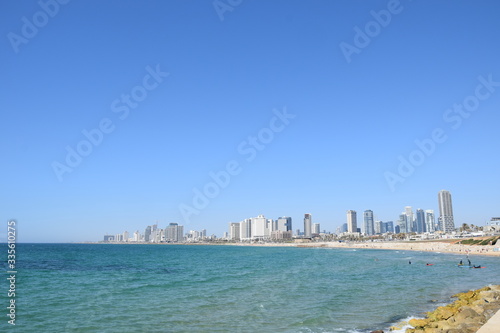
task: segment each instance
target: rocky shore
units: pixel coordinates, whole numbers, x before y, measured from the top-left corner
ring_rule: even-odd
[[[453,296],[457,300],[452,303],[438,308],[432,312],[428,312],[426,318],[422,319],[413,319],[390,328],[393,330],[400,330],[402,326],[408,324],[414,328],[407,328],[405,333],[476,333],[500,308],[500,285],[495,285],[486,287],[481,289],[458,294]]]

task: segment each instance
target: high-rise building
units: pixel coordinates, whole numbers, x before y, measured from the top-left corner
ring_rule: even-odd
[[[240,240],[250,240],[252,236],[251,231],[251,219],[245,219],[245,220],[240,222]]]
[[[393,221],[387,221],[389,222],[385,222],[384,224],[386,232],[390,233],[394,233],[395,231],[394,225]]]
[[[416,232],[418,233],[422,233],[426,232],[425,214],[423,210],[421,209],[417,209],[416,212]]]
[[[312,234],[316,234],[316,235],[320,234],[320,223],[313,223],[312,226]]]
[[[411,205],[405,207],[406,223],[406,232],[408,233],[416,231],[416,229],[414,225],[415,220]]]
[[[446,233],[450,233],[455,231],[454,217],[453,216],[452,201],[450,192],[446,190],[441,190],[438,194],[438,201],[440,214],[439,221],[442,230]]]
[[[150,242],[151,232],[152,232],[152,228],[151,226],[147,226],[145,230],[144,237],[144,241],[146,242]]]
[[[176,223],[171,223],[166,227],[165,234],[165,240],[168,242],[181,242],[184,240],[183,233],[183,226]]]
[[[435,231],[435,221],[434,210],[426,210],[425,213],[425,218],[426,228],[427,232],[431,232],[431,233]]]
[[[104,235],[104,242],[111,242],[115,240],[115,236],[113,235]]]
[[[407,231],[407,224],[408,226],[407,220],[408,218],[404,211],[399,216],[398,224],[400,232],[401,233],[406,233],[410,231]]]
[[[251,234],[253,239],[259,239],[261,240],[270,236],[270,234],[268,220],[262,215],[257,216],[259,217],[251,218]]]
[[[387,232],[385,227],[385,223],[382,221],[375,221],[374,226],[374,234],[382,234]]]
[[[347,221],[348,233],[356,233],[357,231],[357,216],[356,211],[352,210],[348,210],[347,213]]]
[[[364,217],[364,233],[367,235],[374,235],[374,222],[373,211],[371,210],[365,210],[363,215]]]
[[[311,214],[307,214],[307,212],[304,217],[304,237],[307,238],[311,238],[312,236],[312,219]]]
[[[232,240],[236,240],[236,241],[240,240],[240,223],[229,223],[229,238]]]
[[[277,219],[277,226],[276,231],[292,231],[292,218],[290,217],[281,217]]]

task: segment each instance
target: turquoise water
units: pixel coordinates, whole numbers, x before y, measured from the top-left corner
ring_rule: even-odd
[[[500,284],[500,258],[472,256],[473,264],[482,264],[486,269],[463,269],[456,266],[461,257],[457,255],[402,251],[307,248],[215,246],[71,244],[17,244],[18,271],[16,285],[17,314],[15,327],[8,326],[6,314],[1,316],[0,331],[31,332],[324,332],[368,332],[375,329],[383,329],[404,318],[416,316],[450,301],[450,296],[458,292],[480,288],[489,284]],[[0,300],[6,309],[8,284],[4,279],[0,293]],[[7,249],[4,243],[0,248],[7,254]],[[435,266],[426,266],[426,262],[433,262]]]

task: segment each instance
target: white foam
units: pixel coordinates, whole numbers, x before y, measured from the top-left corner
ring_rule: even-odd
[[[407,323],[412,319],[418,319],[418,317],[411,316],[399,321],[391,326],[392,327],[397,327],[401,329],[391,331],[391,333],[393,332],[396,333],[405,333],[407,328],[415,328]]]

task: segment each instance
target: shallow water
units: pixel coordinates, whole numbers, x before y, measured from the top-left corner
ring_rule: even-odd
[[[215,246],[148,245],[67,244],[18,244],[17,309],[16,326],[13,331],[26,332],[319,332],[368,332],[375,329],[383,329],[407,317],[417,316],[451,300],[453,294],[491,284],[500,284],[500,259],[495,257],[470,256],[473,263],[488,267],[484,269],[457,268],[460,255],[422,252],[358,249]],[[1,292],[2,304],[8,304],[6,292]],[[8,290],[7,281],[2,289]]]

